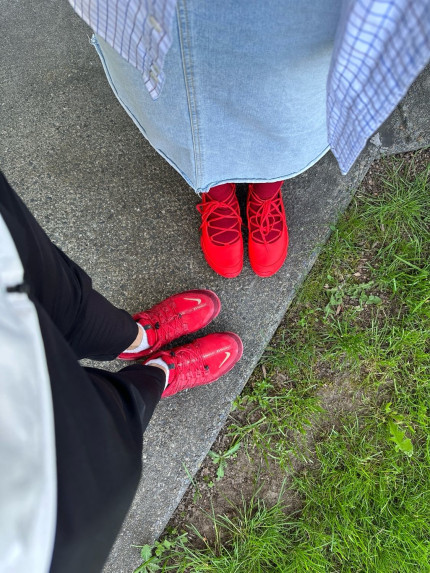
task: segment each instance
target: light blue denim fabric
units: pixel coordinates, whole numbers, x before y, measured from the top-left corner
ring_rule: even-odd
[[[196,191],[207,191],[210,187],[226,181],[239,182],[275,181],[293,177],[313,165],[328,149],[326,119],[326,84],[342,0],[304,0],[299,3],[294,0],[263,2],[257,0],[239,1],[226,4],[220,0],[179,0],[172,47],[167,55],[165,67],[166,82],[159,98],[152,101],[144,84],[141,73],[128,63],[100,38],[93,38],[113,90],[121,103],[150,143],[186,180]]]

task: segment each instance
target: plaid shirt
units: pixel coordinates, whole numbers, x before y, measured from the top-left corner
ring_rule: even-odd
[[[327,122],[329,143],[343,173],[349,170],[366,144],[368,138],[378,129],[404,96],[412,82],[430,59],[430,0],[351,0],[338,29],[327,87]]]
[[[364,147],[368,139],[380,126],[394,109],[405,94],[412,82],[430,59],[430,0],[344,0],[344,9],[338,28],[327,86],[327,122],[329,143],[343,173],[349,170]],[[177,0],[68,0],[78,15],[100,36],[131,64],[142,71],[145,84],[152,98],[156,99],[160,95],[164,81],[163,67],[166,55],[172,43],[172,26]]]

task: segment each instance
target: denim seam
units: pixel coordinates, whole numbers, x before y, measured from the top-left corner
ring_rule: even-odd
[[[194,65],[190,43],[189,23],[186,4],[186,0],[183,0],[177,3],[177,16],[181,54],[187,98],[190,120],[190,125],[193,144],[193,151],[195,166],[195,187],[198,189],[201,184],[201,158],[202,154],[199,133],[199,126],[193,70]],[[179,5],[182,4],[182,11]]]
[[[190,177],[183,172],[179,167],[165,152],[153,145],[149,138],[147,136],[145,130],[133,113],[124,102],[120,96],[115,84],[111,76],[101,48],[94,33],[89,43],[94,46],[102,64],[108,82],[115,96],[127,114],[151,146],[154,149],[177,171],[193,189],[194,185]]]
[[[281,181],[285,181],[297,177],[312,167],[325,155],[330,151],[330,146],[327,146],[319,153],[303,168],[295,172],[283,175],[278,175],[273,178],[258,178],[248,177],[244,178],[234,177],[217,181],[212,181],[203,187],[195,189],[195,192],[199,194],[207,192],[213,187],[221,184],[228,183],[248,184],[249,183],[267,183]]]

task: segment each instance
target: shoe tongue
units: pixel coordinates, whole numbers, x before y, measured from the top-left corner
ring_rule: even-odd
[[[157,338],[156,333],[152,325],[148,324],[144,324],[142,325],[145,331],[147,338],[148,344],[151,348],[156,342]]]
[[[237,240],[240,229],[238,221],[233,217],[231,208],[227,207],[219,207],[208,219],[209,222],[213,224],[208,227],[208,233],[210,238],[213,239],[214,243],[218,245],[227,245]]]

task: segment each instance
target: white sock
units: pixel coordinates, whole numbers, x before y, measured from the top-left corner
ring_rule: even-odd
[[[169,368],[167,364],[160,358],[155,358],[145,363],[145,366],[151,366],[152,364],[156,364],[162,367],[165,372],[166,377],[165,388],[167,388],[169,379]]]
[[[148,340],[146,332],[142,325],[139,323],[137,323],[138,328],[142,331],[142,340],[138,347],[135,348],[131,350],[126,350],[122,352],[126,353],[136,353],[147,349],[151,346],[148,344]]]

